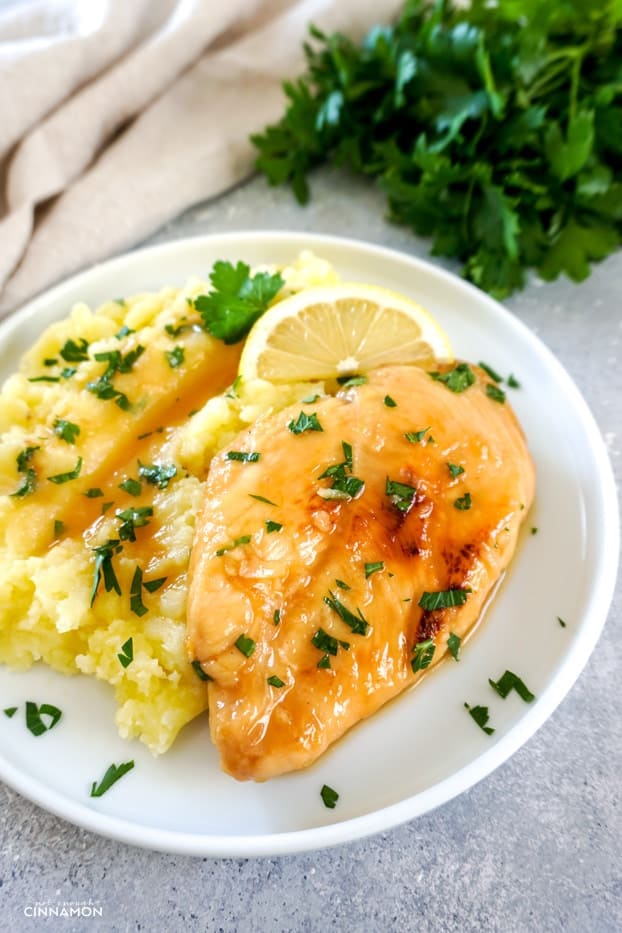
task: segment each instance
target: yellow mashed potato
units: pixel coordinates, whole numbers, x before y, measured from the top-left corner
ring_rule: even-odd
[[[309,394],[309,384],[278,387],[260,380],[247,385],[234,382],[241,345],[227,347],[200,328],[191,300],[209,287],[197,278],[183,287],[109,302],[93,311],[82,303],[73,307],[69,317],[49,327],[21,361],[19,371],[8,379],[0,394],[0,662],[22,671],[41,661],[64,674],[87,673],[112,685],[118,705],[116,724],[122,737],[139,737],[156,755],[168,749],[182,727],[207,707],[206,686],[192,666],[185,651],[186,576],[197,511],[201,503],[203,482],[212,456],[248,424]],[[286,284],[280,295],[338,280],[330,264],[305,252],[292,265],[279,269]],[[120,659],[130,638],[133,660],[125,666]]]

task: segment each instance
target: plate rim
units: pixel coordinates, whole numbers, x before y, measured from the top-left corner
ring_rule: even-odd
[[[529,709],[494,746],[443,780],[401,801],[356,817],[315,827],[284,832],[244,835],[192,833],[156,828],[97,811],[47,787],[43,781],[25,774],[0,753],[0,780],[35,804],[77,826],[114,840],[156,851],[185,855],[220,857],[250,857],[292,854],[335,846],[393,828],[436,808],[471,788],[512,756],[546,721],[572,688],[595,648],[607,618],[616,585],[620,542],[617,493],[613,471],[602,435],[588,405],[569,373],[544,343],[506,307],[450,271],[423,258],[357,238],[278,229],[272,230],[242,230],[185,237],[131,250],[94,265],[46,290],[0,322],[0,342],[4,342],[26,321],[36,316],[42,308],[92,279],[94,275],[108,275],[125,266],[209,245],[254,241],[262,243],[280,239],[298,250],[308,248],[321,253],[322,247],[342,248],[374,254],[383,260],[409,263],[414,270],[460,289],[501,317],[548,366],[575,411],[590,446],[593,460],[598,470],[599,504],[609,503],[609,509],[601,508],[598,561],[582,617],[583,624],[555,674],[533,709]]]

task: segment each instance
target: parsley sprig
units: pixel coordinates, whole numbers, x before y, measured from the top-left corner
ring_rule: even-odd
[[[309,200],[307,175],[314,166],[327,161],[354,172],[376,178],[388,199],[390,218],[433,240],[432,253],[460,260],[464,277],[500,298],[523,286],[527,269],[534,266],[545,280],[564,273],[577,282],[589,276],[590,264],[610,254],[622,240],[622,183],[618,174],[622,152],[622,94],[619,65],[622,49],[622,6],[615,0],[571,2],[499,0],[495,3],[407,0],[395,26],[375,26],[361,44],[339,33],[327,36],[312,27],[313,44],[306,44],[307,72],[297,81],[283,85],[289,102],[281,120],[252,139],[258,150],[257,166],[272,184],[290,183],[299,202]]]
[[[267,272],[260,272],[252,276],[249,265],[239,261],[234,267],[230,262],[217,261],[214,265],[209,277],[213,290],[194,299],[194,308],[200,312],[204,328],[213,336],[229,344],[237,343],[247,334],[252,326],[268,307],[270,303],[285,283],[278,273],[272,275]]]

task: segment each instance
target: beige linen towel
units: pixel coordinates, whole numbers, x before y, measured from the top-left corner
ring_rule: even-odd
[[[301,47],[310,21],[327,30],[339,29],[357,37],[376,22],[389,22],[402,5],[398,0],[38,0],[0,10],[0,313],[6,313],[54,281],[132,245],[194,203],[216,195],[251,173],[255,153],[247,137],[278,117],[283,107],[282,80],[298,73],[304,67]]]

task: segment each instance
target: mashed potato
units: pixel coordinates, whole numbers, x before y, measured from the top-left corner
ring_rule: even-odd
[[[180,290],[172,288],[109,302],[92,312],[85,304],[76,305],[68,318],[51,326],[23,358],[18,372],[6,381],[0,399],[0,662],[23,671],[39,660],[65,674],[88,673],[112,685],[119,706],[115,719],[122,737],[139,737],[155,754],[166,751],[183,725],[207,707],[206,685],[193,668],[185,650],[186,576],[195,520],[210,459],[246,425],[309,394],[309,384],[277,387],[260,381],[247,385],[234,383],[241,346],[227,347],[200,328],[190,300],[209,288],[197,278]],[[282,294],[337,281],[332,266],[305,252],[292,265],[279,269],[286,283]],[[124,666],[125,646],[131,638],[132,660]]]

